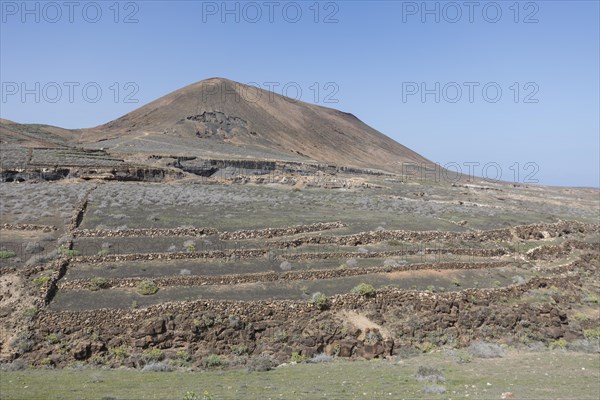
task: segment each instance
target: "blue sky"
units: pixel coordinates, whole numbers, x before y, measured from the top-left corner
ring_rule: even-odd
[[[529,173],[529,180],[551,185],[600,187],[599,1],[474,2],[471,9],[464,2],[348,1],[331,2],[299,1],[250,2],[150,1],[126,2],[75,2],[71,9],[62,2],[1,2],[0,76],[2,84],[1,117],[24,123],[45,123],[72,128],[95,126],[116,118],[171,91],[200,80],[217,76],[265,87],[270,82],[277,82],[276,93],[287,87],[294,98],[300,87],[303,100],[353,113],[368,124],[441,165],[455,162],[467,169],[465,163],[479,163],[474,172],[480,175],[485,164],[498,163],[503,180],[523,182]],[[493,167],[488,174],[497,175]]]

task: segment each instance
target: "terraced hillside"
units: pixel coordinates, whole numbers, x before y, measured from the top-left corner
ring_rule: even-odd
[[[253,174],[240,173],[230,178],[190,176],[184,180],[165,184],[112,182],[98,179],[51,182],[2,184],[2,255],[0,273],[3,334],[1,343],[4,360],[21,359],[34,365],[66,366],[76,361],[113,366],[138,366],[151,354],[200,367],[217,355],[241,363],[260,355],[285,363],[294,352],[305,358],[323,352],[341,357],[384,357],[414,347],[449,345],[461,347],[480,339],[522,346],[531,343],[575,342],[592,338],[599,326],[598,299],[600,258],[597,190],[538,187],[496,183],[411,182],[395,176],[337,172],[329,175],[289,171],[271,180],[256,182]],[[323,183],[333,181],[340,183],[339,189]]]

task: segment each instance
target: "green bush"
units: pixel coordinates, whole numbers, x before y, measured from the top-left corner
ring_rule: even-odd
[[[293,352],[290,358],[290,363],[301,363],[305,361],[306,359],[307,358],[301,355],[297,352]]]
[[[35,278],[34,278],[32,282],[37,286],[41,287],[50,281],[51,277],[47,275],[41,275]]]
[[[311,303],[316,306],[319,310],[323,310],[329,307],[329,300],[327,296],[320,292],[317,292],[312,295]]]
[[[594,329],[587,329],[583,331],[583,333],[586,339],[591,340],[596,340],[600,339],[600,326],[599,326]]]
[[[221,356],[212,354],[207,357],[204,361],[204,366],[211,369],[214,368],[219,368],[223,367],[227,365],[227,361],[222,358]]]
[[[566,349],[567,345],[567,341],[564,339],[560,339],[549,343],[549,348],[552,349]]]
[[[164,355],[160,349],[154,348],[152,349],[148,349],[144,351],[141,357],[142,363],[147,364],[151,362],[158,362],[163,360],[164,359]]]
[[[277,365],[270,357],[266,356],[258,356],[260,357],[251,358],[246,365],[248,372],[265,372],[270,370]]]
[[[95,277],[90,280],[90,290],[95,291],[97,290],[109,288],[110,286],[109,282],[104,278],[100,277]]]
[[[56,344],[60,341],[57,335],[53,333],[47,336],[46,339],[47,340],[49,344]]]
[[[156,293],[159,289],[157,285],[151,280],[144,280],[140,282],[136,285],[138,292],[142,295],[152,295]]]
[[[40,362],[42,366],[44,366],[49,367],[53,365],[53,362],[51,357],[45,357],[47,358],[43,358]]]
[[[276,342],[281,343],[286,342],[289,336],[287,332],[283,330],[282,332],[281,330],[276,332],[275,333],[273,339]]]
[[[125,346],[120,346],[122,347],[114,347],[109,349],[109,353],[113,358],[118,359],[123,359],[127,358],[128,355]]]
[[[36,316],[38,314],[39,310],[37,307],[33,306],[34,307],[29,307],[24,310],[23,312],[23,316],[26,318],[32,318]]]
[[[231,348],[231,352],[236,355],[240,356],[246,354],[248,354],[248,348],[246,345],[242,344],[238,345],[232,345]]]
[[[59,245],[58,252],[61,254],[68,257],[74,257],[80,255],[80,253],[78,250],[74,250],[66,248],[64,245],[61,245],[60,247]]]
[[[12,258],[16,256],[16,253],[13,251],[4,250],[0,250],[0,259],[5,259]]]
[[[360,283],[360,284],[356,286],[352,289],[352,293],[354,294],[358,294],[367,297],[375,297],[376,293],[375,289],[372,285],[364,283]]]
[[[191,356],[188,351],[184,350],[181,350],[176,353],[176,355],[177,359],[181,361],[186,362],[190,360],[191,358]]]

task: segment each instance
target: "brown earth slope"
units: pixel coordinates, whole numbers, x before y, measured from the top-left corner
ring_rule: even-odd
[[[365,124],[353,115],[332,109],[292,100],[286,97],[221,78],[213,78],[193,84],[171,93],[113,121],[95,128],[83,130],[81,140],[88,143],[103,141],[109,147],[115,145],[115,151],[126,152],[140,148],[139,144],[128,143],[127,147],[121,145],[119,141],[132,137],[142,140],[164,143],[163,151],[172,153],[197,155],[196,151],[209,150],[231,156],[253,158],[263,149],[266,158],[281,159],[312,160],[331,164],[398,171],[403,163],[430,163],[430,161]],[[182,143],[188,145],[187,151],[176,147]],[[181,138],[183,142],[171,142],[170,138]],[[171,149],[169,143],[175,144]]]

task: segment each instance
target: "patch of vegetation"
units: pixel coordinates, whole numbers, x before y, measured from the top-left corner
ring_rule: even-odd
[[[26,318],[32,318],[36,316],[38,314],[39,310],[37,307],[33,306],[34,307],[29,307],[23,310],[23,316]]]
[[[152,295],[158,292],[159,288],[152,280],[144,280],[140,282],[136,285],[139,294],[144,295]]]
[[[46,367],[50,367],[53,366],[53,361],[51,357],[44,357],[40,362],[41,365]]]
[[[122,360],[128,357],[128,354],[125,346],[120,346],[122,347],[115,347],[109,348],[109,353],[113,358]]]
[[[220,356],[219,355],[211,354],[213,355],[209,355],[204,361],[203,364],[205,368],[211,369],[220,368],[224,367],[228,365],[227,361]]]
[[[444,374],[440,370],[433,367],[420,366],[417,371],[415,377],[417,381],[424,381],[436,383],[444,383],[446,380]]]
[[[69,257],[74,257],[80,255],[80,251],[76,250],[70,249],[63,245],[60,245],[58,248],[58,252],[64,256]]]
[[[46,341],[50,344],[55,344],[59,343],[60,339],[59,341],[58,335],[52,333],[48,335],[47,334]]]
[[[564,339],[558,339],[560,340],[553,341],[549,343],[549,348],[554,350],[555,349],[563,350],[566,349],[567,345],[567,341]]]
[[[188,351],[184,350],[181,350],[176,353],[176,355],[177,359],[183,362],[188,362],[191,360],[191,356]]]
[[[32,280],[33,284],[39,287],[43,286],[48,283],[51,279],[52,278],[48,275],[40,275]]]
[[[90,280],[90,290],[95,291],[102,289],[105,289],[110,287],[110,285],[107,279],[100,277],[95,277]]]
[[[273,341],[279,343],[283,343],[287,341],[289,337],[288,333],[284,330],[277,330],[279,331],[275,332],[273,339]]]
[[[209,392],[205,390],[202,395],[198,395],[198,394],[192,391],[190,391],[186,392],[182,399],[183,400],[214,400],[213,396],[209,394]]]
[[[174,371],[174,368],[170,365],[163,362],[151,362],[147,364],[142,368],[142,372],[170,372]]]
[[[270,357],[266,356],[258,356],[260,357],[251,358],[246,365],[246,367],[248,372],[265,372],[270,370],[274,368],[276,364]]]
[[[14,251],[4,250],[0,250],[0,259],[7,259],[12,258],[16,256],[16,254]]]
[[[437,347],[436,345],[428,341],[426,341],[424,342],[419,344],[418,347],[424,353],[429,353],[435,350]]]
[[[327,296],[320,292],[317,292],[312,295],[311,302],[314,305],[320,310],[324,310],[328,308],[329,304],[329,300]]]
[[[375,288],[371,285],[366,283],[360,283],[360,284],[354,287],[351,292],[355,294],[361,295],[367,297],[375,297],[376,293],[376,292]]]
[[[504,349],[500,346],[496,344],[480,341],[472,342],[468,349],[469,354],[476,358],[500,358],[504,357]]]
[[[243,355],[248,354],[248,348],[247,346],[243,344],[238,344],[240,345],[232,345],[231,348],[231,352],[234,354],[239,356]]]
[[[318,353],[313,356],[310,360],[307,360],[311,363],[328,363],[333,361],[334,357],[324,353]]]
[[[162,351],[160,349],[154,348],[152,349],[148,349],[143,352],[140,359],[145,364],[162,361],[164,359],[164,355]]]
[[[600,325],[593,329],[585,329],[583,332],[585,338],[589,340],[596,340],[600,339]]]
[[[292,352],[291,356],[290,357],[290,363],[302,363],[302,362],[306,361],[306,357],[302,355],[297,352]]]

